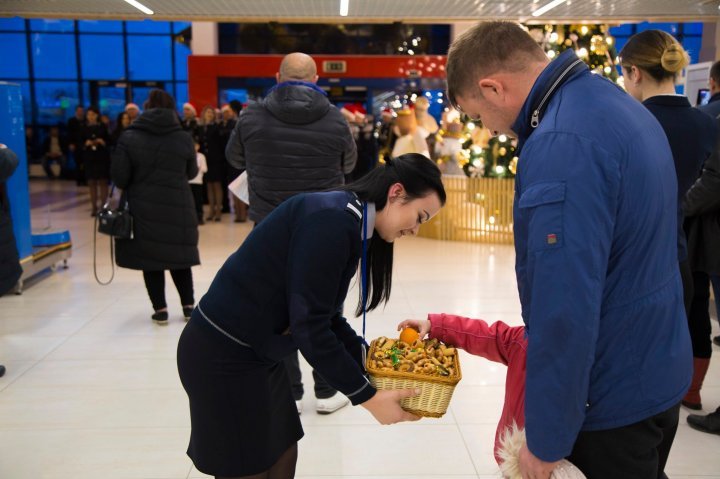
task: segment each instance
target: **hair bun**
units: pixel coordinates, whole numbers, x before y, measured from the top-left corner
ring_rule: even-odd
[[[679,43],[674,42],[667,46],[661,57],[661,65],[666,72],[677,73],[689,64],[689,59],[687,54]]]

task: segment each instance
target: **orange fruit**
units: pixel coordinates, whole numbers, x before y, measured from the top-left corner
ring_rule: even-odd
[[[419,332],[415,329],[411,327],[405,327],[401,332],[399,337],[400,341],[402,341],[408,344],[413,344],[419,337]]]

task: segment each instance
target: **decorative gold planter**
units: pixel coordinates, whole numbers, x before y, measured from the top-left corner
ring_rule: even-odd
[[[514,193],[514,179],[472,178],[461,176],[442,176],[447,196],[446,206],[431,221],[421,226],[418,236],[443,240],[483,243],[513,244],[513,223],[512,212]]]

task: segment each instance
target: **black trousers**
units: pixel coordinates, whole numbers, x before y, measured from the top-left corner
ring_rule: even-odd
[[[619,428],[599,431],[580,431],[572,452],[568,460],[576,466],[590,479],[658,479],[665,478],[664,470],[678,425],[679,415],[679,403],[663,412],[639,422]]]
[[[694,286],[693,274],[687,260],[678,263],[683,287],[683,299],[686,313],[686,317],[690,317],[691,308],[693,299],[694,289],[693,284]]]
[[[290,380],[293,398],[297,401],[302,399],[304,392],[298,354],[297,352],[284,359],[285,366]],[[331,386],[313,369],[312,373],[314,380],[314,391],[317,399],[326,399],[332,397],[337,391]]]
[[[688,316],[688,323],[692,344],[693,356],[697,358],[710,358],[712,354],[711,327],[711,323],[709,310],[710,306],[710,279],[707,273],[696,271],[692,273],[693,283],[693,294],[691,306]]]
[[[167,307],[165,296],[165,270],[159,271],[143,271],[146,288],[155,311],[162,309]],[[192,273],[190,268],[187,269],[169,270],[180,297],[182,305],[194,305],[194,297]]]
[[[203,220],[203,184],[190,184],[191,190],[193,196],[197,217],[199,222]]]

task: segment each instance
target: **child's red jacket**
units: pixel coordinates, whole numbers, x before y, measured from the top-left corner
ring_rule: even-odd
[[[431,322],[430,338],[435,338],[464,350],[471,354],[483,357],[492,361],[502,363],[508,366],[506,378],[504,406],[496,432],[494,452],[499,464],[498,452],[500,435],[515,422],[520,429],[524,427],[524,413],[527,341],[525,337],[525,330],[524,326],[512,327],[499,321],[489,325],[483,320],[445,314],[429,314],[428,318]]]

